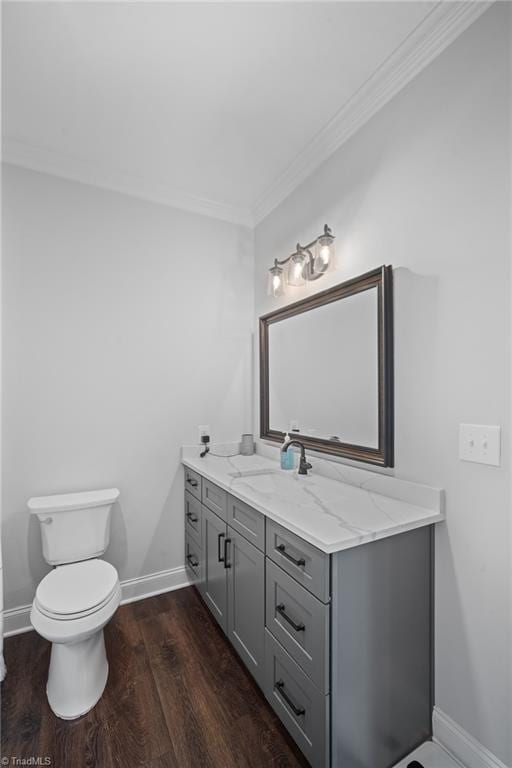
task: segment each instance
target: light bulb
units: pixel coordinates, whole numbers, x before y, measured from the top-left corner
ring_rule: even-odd
[[[291,271],[291,275],[296,279],[300,279],[300,278],[302,274],[302,264],[298,263],[294,263],[290,271]]]
[[[326,264],[329,261],[331,253],[330,247],[328,245],[324,245],[320,248],[319,252],[319,256]]]
[[[334,256],[334,238],[328,235],[325,235],[319,238],[316,249],[316,253],[314,263],[314,271],[319,274],[326,272],[329,268],[333,266]]]
[[[298,252],[293,255],[289,263],[288,272],[288,283],[293,286],[302,286],[306,283],[305,276],[305,267],[306,269],[307,258],[305,254],[301,252]]]
[[[276,264],[269,270],[268,293],[270,295],[276,297],[283,295],[285,291],[285,285],[284,272],[282,268]]]

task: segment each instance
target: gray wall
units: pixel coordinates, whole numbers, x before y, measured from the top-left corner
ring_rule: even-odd
[[[436,546],[436,704],[442,710],[506,763],[512,763],[511,718],[511,550],[509,489],[510,237],[510,94],[509,89],[510,7],[499,2],[491,9],[262,222],[256,229],[256,316],[387,262],[395,266],[396,374],[396,476],[446,488],[447,522],[438,528]],[[266,297],[266,271],[276,257],[286,256],[298,241],[307,242],[328,222],[337,236],[338,272],[279,301]],[[460,462],[458,458],[458,426],[462,422],[503,425],[502,468]]]
[[[215,439],[231,439],[250,427],[252,293],[253,279],[252,234],[243,228],[49,176],[5,165],[3,179],[4,464],[3,537],[6,609],[28,604],[42,575],[49,569],[43,561],[37,520],[29,520],[25,502],[32,495],[116,486],[121,490],[120,502],[114,509],[112,540],[106,557],[119,569],[121,578],[131,578],[183,565],[183,488],[179,465],[180,445],[197,441],[197,424],[209,424]]]

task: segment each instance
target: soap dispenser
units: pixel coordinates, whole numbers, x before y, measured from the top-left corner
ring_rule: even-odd
[[[292,449],[284,450],[290,441],[290,437],[287,432],[281,449],[280,455],[281,469],[285,470],[289,470],[294,469],[295,461],[295,455]]]

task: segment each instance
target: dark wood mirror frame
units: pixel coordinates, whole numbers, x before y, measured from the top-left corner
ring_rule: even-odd
[[[260,438],[282,444],[285,433],[270,428],[269,419],[269,348],[268,329],[271,324],[375,287],[378,298],[378,447],[374,448],[297,434],[297,438],[307,447],[314,450],[385,467],[394,467],[394,409],[393,314],[392,266],[383,266],[374,270],[260,317],[259,323],[260,333]]]

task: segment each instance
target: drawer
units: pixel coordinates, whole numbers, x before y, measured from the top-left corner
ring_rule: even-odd
[[[267,519],[266,528],[266,554],[282,568],[307,589],[324,602],[328,602],[330,598],[330,569],[329,556],[294,534],[271,520]]]
[[[265,696],[313,768],[326,768],[329,764],[329,696],[321,693],[271,634],[265,629]]]
[[[198,499],[201,500],[201,495],[202,479],[200,475],[187,467],[185,467],[185,489]]]
[[[197,541],[199,548],[202,548],[202,541],[201,537],[202,527],[201,523],[202,515],[202,506],[200,501],[186,491],[185,494],[185,532]]]
[[[270,560],[266,557],[266,626],[321,691],[325,693],[329,692],[329,631],[330,607],[320,601]]]
[[[196,541],[186,533],[185,535],[185,563],[188,574],[194,584],[195,583],[200,581],[201,573],[201,550]]]
[[[202,503],[215,513],[225,521],[227,518],[227,492],[220,488],[210,481],[202,477]]]
[[[227,519],[228,524],[237,531],[261,551],[264,551],[265,545],[265,518],[262,514],[245,503],[228,494]]]

